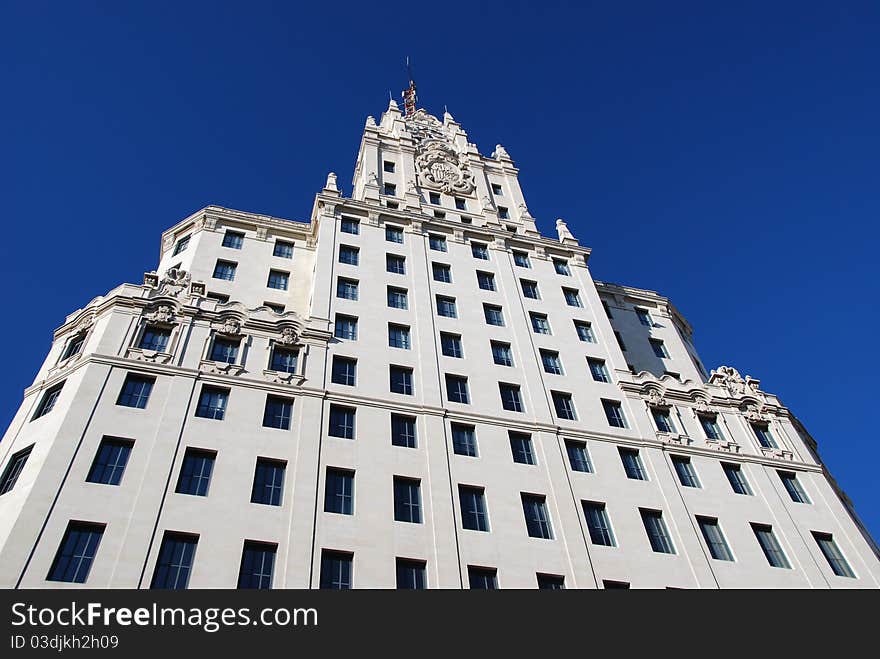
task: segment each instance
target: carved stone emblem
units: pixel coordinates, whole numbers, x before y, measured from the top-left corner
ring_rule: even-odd
[[[221,333],[229,335],[236,335],[240,334],[241,328],[241,324],[239,320],[232,317],[224,318],[222,324],[219,329]]]
[[[191,274],[182,269],[170,268],[164,275],[159,284],[160,294],[166,294],[176,297],[180,295],[183,291],[187,290],[191,280]]]
[[[156,323],[167,324],[173,322],[174,318],[174,313],[172,308],[167,305],[161,305],[156,309],[143,315],[150,323]]]
[[[296,331],[293,327],[284,327],[281,332],[280,342],[286,345],[291,345],[296,343],[298,338]]]
[[[475,188],[472,174],[461,161],[457,152],[452,146],[439,141],[431,141],[419,149],[419,153],[416,158],[416,165],[421,185],[428,188],[438,189],[449,194],[470,194]]]
[[[662,408],[667,408],[671,407],[670,403],[664,398],[661,391],[651,387],[644,395],[645,401],[649,407]]]

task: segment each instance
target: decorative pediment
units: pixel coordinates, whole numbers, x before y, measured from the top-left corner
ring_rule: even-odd
[[[717,416],[718,410],[710,405],[708,398],[701,396],[697,396],[695,399],[694,411],[699,415],[710,416]]]
[[[665,397],[663,390],[657,387],[649,387],[644,388],[641,394],[647,405],[654,408],[663,408],[667,409],[671,407],[671,405]]]
[[[225,315],[218,321],[212,325],[213,327],[218,333],[230,336],[241,336],[242,320],[234,315]]]
[[[751,399],[744,402],[740,405],[740,410],[748,421],[752,423],[765,424],[771,422],[771,415],[766,410],[761,402],[754,399]]]
[[[173,324],[176,320],[174,307],[169,304],[157,304],[150,307],[144,314],[144,318],[149,322],[154,324],[167,325]]]
[[[736,398],[748,395],[756,396],[761,396],[762,394],[759,389],[760,381],[749,376],[744,379],[735,368],[727,366],[721,366],[716,370],[712,370],[710,376],[709,383],[718,386],[726,388],[730,396]]]

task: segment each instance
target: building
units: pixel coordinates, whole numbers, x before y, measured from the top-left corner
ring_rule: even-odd
[[[392,101],[378,123],[368,117],[357,158],[351,198],[343,197],[330,173],[306,223],[209,206],[163,232],[159,265],[138,284],[122,284],[67,317],[0,445],[0,581],[3,587],[275,587],[723,588],[727,587],[876,588],[880,583],[877,548],[824,468],[814,442],[776,396],[761,390],[759,381],[723,366],[707,374],[693,345],[691,328],[669,300],[652,291],[594,281],[588,268],[589,252],[558,219],[558,238],[542,236],[528,211],[513,161],[502,146],[482,156],[450,114],[435,118],[408,100],[406,115]]]

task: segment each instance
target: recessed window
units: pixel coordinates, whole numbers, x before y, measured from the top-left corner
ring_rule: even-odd
[[[61,361],[68,359],[80,353],[84,344],[86,335],[83,331],[70,339],[61,356]]]
[[[431,204],[438,205],[441,203],[440,194],[434,192],[430,192],[429,195],[429,199]]]
[[[650,339],[650,344],[652,348],[654,355],[659,358],[668,358],[669,354],[665,347],[664,342],[658,339]]]
[[[734,559],[729,547],[723,534],[717,519],[697,516],[696,519],[700,528],[701,533],[712,558],[716,560],[733,561]]]
[[[715,441],[720,441],[724,439],[717,421],[717,415],[697,415],[707,439]]]
[[[263,427],[273,428],[287,430],[290,428],[293,408],[293,399],[269,395],[266,400],[264,411],[263,423]]]
[[[565,276],[570,276],[571,274],[568,263],[567,261],[560,259],[553,259],[553,263],[555,271],[557,274]]]
[[[353,300],[358,300],[358,287],[359,281],[340,277],[337,280],[337,297],[339,298]]]
[[[671,461],[682,486],[694,488],[701,488],[700,483],[690,458],[682,456],[672,456]]]
[[[357,340],[358,336],[358,317],[341,314],[336,314],[335,319],[334,336],[339,339],[348,340]]]
[[[186,250],[190,241],[191,237],[188,235],[178,240],[172,253],[172,256],[175,256]]]
[[[442,355],[455,358],[463,358],[463,350],[461,336],[456,334],[441,332],[441,345]]]
[[[546,314],[541,314],[533,312],[529,312],[533,333],[549,335],[552,333],[548,319]]]
[[[457,318],[457,312],[455,298],[447,297],[438,295],[436,298],[437,312],[439,316],[454,318]]]
[[[509,439],[513,460],[516,463],[531,465],[536,464],[532,443],[531,436],[528,434],[509,431]]]
[[[31,420],[34,420],[43,416],[51,412],[55,405],[65,381],[63,381],[51,387],[45,391],[34,415]],[[150,394],[147,391],[147,396]]]
[[[653,510],[640,509],[640,513],[652,550],[657,553],[676,554],[674,546],[663,519],[661,511]]]
[[[237,264],[233,262],[221,260],[218,259],[213,272],[213,278],[230,281],[234,280]]]
[[[772,526],[768,525],[752,523],[751,526],[758,542],[770,566],[786,569],[790,569],[790,565],[772,530]]]
[[[234,249],[242,249],[245,235],[239,232],[231,231],[226,231],[221,246]]]
[[[281,258],[292,259],[294,251],[294,243],[279,240],[275,242],[273,249],[273,256]]]
[[[224,304],[229,302],[229,295],[212,292],[210,292],[205,296],[209,299],[214,301],[219,304]]]
[[[647,482],[648,478],[643,466],[638,450],[634,449],[630,449],[618,448],[624,470],[627,478],[634,480],[643,480]]]
[[[603,580],[603,589],[630,589],[630,583],[628,582],[608,580]]]
[[[524,297],[532,299],[540,299],[540,296],[537,282],[529,280],[524,280],[520,280],[522,290]]]
[[[487,246],[486,244],[472,242],[471,245],[472,257],[483,260],[489,260],[489,254]]]
[[[567,306],[578,307],[583,307],[583,305],[579,295],[579,293],[576,289],[562,288]]]
[[[587,449],[586,443],[581,441],[567,439],[565,442],[566,450],[572,471],[587,473],[593,473],[594,469]]]
[[[355,266],[359,265],[359,248],[347,245],[340,245],[339,250],[339,262],[343,264],[351,265]]]
[[[111,485],[119,485],[125,470],[133,444],[131,440],[104,437],[101,442],[86,479],[87,482]],[[5,491],[0,485],[0,495]]]
[[[391,365],[389,369],[390,379],[390,392],[406,395],[414,395],[413,374],[413,368]]]
[[[218,336],[215,336],[210,355],[210,360],[229,364],[235,364],[238,357],[240,343],[240,339],[231,339]]]
[[[502,187],[500,184],[492,183],[491,186],[492,191],[493,195],[499,196],[502,195]]]
[[[513,361],[510,343],[491,341],[490,344],[494,363],[499,365],[511,367],[513,366]]]
[[[391,442],[393,446],[417,449],[416,421],[415,417],[401,415],[391,413]]]
[[[446,374],[445,379],[448,401],[453,402],[466,404],[470,404],[468,386],[468,381],[466,377],[454,375]]]
[[[653,407],[650,408],[652,417],[656,427],[659,432],[671,433],[675,433],[676,431],[671,417],[669,408]]]
[[[392,183],[384,183],[383,187],[383,191],[384,195],[389,196],[396,196],[396,185]]]
[[[487,272],[477,271],[478,287],[483,290],[494,291],[496,290],[494,274]]]
[[[195,416],[205,418],[219,420],[223,420],[229,396],[229,389],[225,389],[203,385],[196,411]]]
[[[432,263],[432,272],[434,280],[443,283],[451,283],[452,281],[450,266],[446,264]]]
[[[592,358],[588,358],[587,361],[592,378],[594,381],[606,383],[610,382],[610,378],[604,360]]]
[[[320,589],[343,590],[352,589],[353,567],[353,554],[349,553],[326,550],[322,550],[320,581]]]
[[[529,257],[527,252],[517,251],[513,251],[514,265],[525,268],[531,268]]]
[[[558,418],[568,420],[577,420],[577,416],[571,394],[563,392],[557,392],[553,391],[551,394],[556,414]]]
[[[470,426],[452,423],[451,428],[454,454],[472,457],[478,457],[476,434],[474,426]]]
[[[285,310],[284,305],[268,302],[264,302],[263,305],[270,309],[273,312],[277,314],[283,314]]]
[[[390,209],[398,209],[399,207],[399,203],[395,201],[390,200],[386,200],[385,202],[385,206]]]
[[[267,285],[269,288],[281,290],[288,290],[289,273],[277,270],[270,270]]]
[[[405,590],[414,589],[424,589],[427,587],[426,572],[426,565],[425,561],[412,560],[396,558],[396,588]]]
[[[459,496],[463,529],[473,530],[485,532],[489,532],[489,523],[486,511],[485,497],[483,488],[474,487],[459,485]]]
[[[508,208],[503,206],[499,206],[498,209],[499,218],[502,219],[510,219],[510,217]]]
[[[447,242],[445,236],[433,234],[429,234],[429,246],[431,250],[443,252],[447,252]]]
[[[356,375],[357,359],[333,355],[331,381],[334,383],[349,386],[356,386]]]
[[[348,515],[353,515],[354,479],[355,474],[353,471],[328,467],[326,473],[324,508],[325,512]]]
[[[516,412],[525,412],[521,396],[519,385],[504,383],[499,383],[499,388],[503,409]]]
[[[645,326],[651,327],[654,326],[649,313],[647,310],[639,308],[635,308],[635,312],[641,324]]]
[[[122,406],[144,409],[147,405],[148,400],[156,378],[129,373],[126,377],[122,388],[117,399],[116,404]]]
[[[769,424],[752,423],[750,424],[761,447],[773,449],[777,449],[778,447],[769,429]]]
[[[408,290],[389,286],[387,289],[387,304],[389,308],[408,309],[408,302],[407,291]]]
[[[272,585],[274,566],[277,549],[277,544],[252,541],[245,541],[243,548],[237,587],[241,589],[253,589],[270,590]]]
[[[403,522],[414,523],[422,523],[420,488],[420,481],[415,479],[406,478],[395,476],[393,480],[394,504],[394,520]]]
[[[386,225],[385,229],[385,233],[386,241],[394,243],[403,244],[404,240],[404,233],[402,229],[394,226]]]
[[[330,436],[346,439],[354,439],[355,425],[355,408],[340,405],[330,404],[328,432]]]
[[[454,200],[455,204],[455,208],[458,210],[466,210],[466,202],[464,199],[456,197]]]
[[[49,572],[47,580],[52,581],[76,583],[85,583],[102,538],[105,525],[85,522],[70,521],[68,525]]]
[[[545,496],[521,493],[521,497],[528,535],[530,537],[546,539],[553,539],[553,535],[548,512],[546,505]]]
[[[33,449],[33,445],[13,454],[6,466],[0,479],[0,495],[12,490]]]
[[[187,589],[190,575],[198,542],[198,536],[194,535],[177,533],[166,531],[163,536],[151,583],[150,589],[161,589],[180,590]]]
[[[497,577],[497,570],[494,568],[485,568],[472,566],[468,566],[469,589],[478,589],[493,590],[498,588]]]
[[[562,364],[557,351],[553,351],[541,349],[540,352],[541,361],[545,372],[551,374],[562,375],[563,371]]]
[[[483,306],[485,319],[487,324],[495,326],[504,326],[504,320],[501,306],[485,304]]]
[[[251,497],[251,503],[275,506],[281,506],[283,494],[284,479],[286,468],[286,462],[267,458],[257,458]]]
[[[778,474],[788,494],[793,502],[809,504],[810,500],[802,486],[798,480],[796,474],[792,472],[784,472],[780,471]]]
[[[405,274],[405,257],[392,254],[386,254],[386,271],[393,274]]]
[[[722,468],[735,494],[752,495],[752,492],[740,465],[728,463],[722,463]]]
[[[387,173],[394,173],[395,171],[395,163],[390,161],[383,161],[383,171]]]
[[[289,348],[276,344],[272,348],[272,355],[270,365],[270,370],[287,373],[296,373],[297,369],[298,355],[298,350],[293,348]]]
[[[832,534],[811,531],[813,536],[834,574],[841,577],[855,578],[855,575],[834,541]]]
[[[606,509],[606,503],[587,501],[581,501],[591,541],[595,545],[614,547],[616,544]]]
[[[595,343],[596,339],[591,327],[591,323],[584,321],[579,321],[575,320],[574,324],[576,331],[579,340],[584,342]]]
[[[388,327],[389,347],[404,349],[411,349],[410,330],[409,326],[393,324],[389,324]]]
[[[626,422],[621,404],[617,401],[603,399],[602,403],[608,423],[611,427],[627,428]]]
[[[207,496],[211,477],[216,457],[216,452],[191,448],[187,448],[183,459],[175,492],[182,494],[197,496]]]
[[[356,235],[359,234],[359,220],[351,218],[347,218],[343,217],[340,222],[340,230],[345,233]]]

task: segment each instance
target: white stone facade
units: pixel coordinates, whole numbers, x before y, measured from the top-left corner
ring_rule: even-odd
[[[177,531],[197,540],[186,585],[192,588],[236,587],[245,541],[275,546],[272,588],[319,588],[323,550],[343,552],[351,557],[352,588],[395,588],[397,558],[423,562],[427,588],[468,588],[470,568],[493,568],[499,588],[536,588],[539,575],[553,575],[568,588],[601,588],[623,583],[635,588],[791,587],[796,588],[876,588],[880,583],[877,549],[816,454],[815,443],[777,397],[761,390],[758,381],[725,367],[706,374],[691,340],[691,328],[667,299],[654,292],[594,281],[587,266],[589,255],[560,219],[557,239],[540,236],[518,184],[518,171],[503,146],[483,157],[448,113],[440,121],[421,110],[406,119],[393,101],[378,123],[368,117],[357,160],[351,198],[343,198],[331,173],[315,202],[309,222],[302,223],[210,206],[164,232],[160,263],[140,284],[123,284],[68,317],[0,445],[0,470],[10,487],[0,497],[0,585],[7,587],[150,588],[164,534]],[[48,580],[70,521],[99,524],[103,531],[87,572],[79,581]],[[118,485],[87,481],[103,437],[123,438],[131,450]],[[213,469],[205,497],[176,492],[187,447],[214,453]],[[280,506],[250,502],[258,457],[286,463]],[[354,472],[353,515],[324,512],[327,467]],[[419,481],[421,523],[395,521],[394,476]],[[489,531],[463,529],[459,485],[482,488]],[[542,496],[552,538],[529,537],[522,494]],[[604,503],[614,546],[594,543],[582,502]],[[229,391],[223,420],[199,417],[195,411],[205,386]],[[116,404],[130,372],[152,379],[144,408]],[[267,395],[293,400],[289,429],[262,426]],[[641,514],[660,510],[673,553],[654,552]],[[331,405],[355,408],[353,440],[328,435]],[[732,560],[713,559],[698,522],[716,518]],[[392,446],[391,414],[415,418],[416,447]],[[770,527],[789,567],[770,566],[753,526]],[[356,359],[356,385],[332,383],[333,357]],[[455,453],[452,425],[474,427],[476,456]],[[509,432],[529,435],[534,465],[514,461]],[[273,349],[298,349],[295,373],[271,370]],[[390,366],[411,369],[412,394],[390,392]],[[619,449],[637,450],[647,480],[627,478]],[[835,574],[816,537],[835,546],[852,576]],[[466,377],[469,403],[450,401],[446,375]],[[499,383],[518,385],[522,411],[504,410]],[[688,458],[700,487],[683,487],[672,458]],[[217,340],[239,347],[232,364],[210,359]],[[722,464],[738,467],[751,494],[735,494]],[[357,339],[335,336],[338,315],[357,318]],[[794,502],[778,473],[793,474],[810,503]],[[168,334],[161,350],[140,348],[145,331],[157,328]],[[409,348],[389,346],[389,323],[409,328]],[[592,471],[575,471],[567,445],[585,448]],[[559,418],[553,394],[570,395],[576,420]],[[462,357],[444,355],[440,333],[460,336]],[[618,402],[626,427],[611,426],[602,401]],[[495,364],[490,341],[507,344],[512,366]],[[388,307],[388,286],[406,291],[406,309]],[[337,296],[339,278],[357,282],[357,300]],[[439,315],[437,296],[455,299],[456,318]],[[593,378],[587,358],[603,361],[608,383]],[[233,279],[216,278],[218,260],[236,265]],[[503,325],[487,324],[485,304],[500,308]],[[64,383],[50,412],[40,415],[48,392]],[[762,447],[754,428],[767,428],[776,447]],[[654,410],[664,410],[673,428],[660,432]],[[720,438],[708,439],[704,421],[714,419]],[[562,373],[547,373],[542,360],[556,361]],[[288,279],[286,289],[266,286],[272,280]],[[494,291],[478,286],[491,273]],[[534,331],[543,318],[550,333]]]

